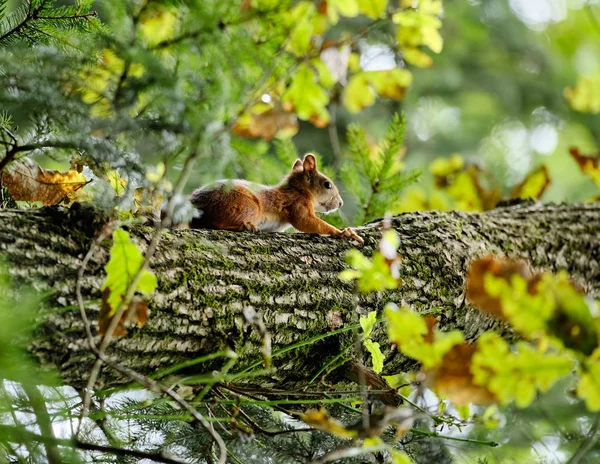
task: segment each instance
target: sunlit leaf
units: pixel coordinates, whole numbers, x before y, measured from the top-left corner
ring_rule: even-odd
[[[108,316],[112,316],[119,307],[134,277],[138,272],[143,264],[144,259],[140,250],[131,240],[129,234],[122,229],[118,229],[113,234],[113,244],[110,251],[110,258],[105,268],[107,275],[106,279],[102,287],[103,290],[109,288],[111,293],[107,298],[107,302],[111,310]],[[156,288],[157,282],[156,276],[149,270],[143,270],[136,290],[148,295],[152,293]]]
[[[463,342],[463,334],[457,330],[446,332],[434,331],[432,327],[434,322],[430,316],[425,318],[407,308],[397,308],[389,304],[384,311],[388,322],[388,335],[391,341],[395,343],[404,354],[421,362],[424,368],[431,368],[439,365],[447,352],[451,350],[453,346]]]
[[[349,17],[354,17],[358,15],[360,11],[359,9],[359,5],[357,0],[322,0],[326,5],[326,13],[329,20],[331,24],[337,24],[340,16]]]
[[[527,407],[534,399],[538,391],[545,392],[560,378],[565,376],[572,370],[574,363],[573,359],[560,353],[548,353],[537,350],[525,343],[518,343],[515,350],[511,350],[507,342],[494,332],[485,332],[477,341],[477,351],[473,354],[471,370],[473,374],[474,383],[485,387],[497,397],[499,402],[504,405],[514,401],[517,407],[522,408]]]
[[[235,125],[231,131],[235,134],[244,137],[259,137],[265,140],[271,140],[277,136],[281,138],[289,138],[296,134],[298,130],[298,123],[296,115],[285,111],[279,101],[268,103],[260,103],[250,108],[238,118]]]
[[[363,343],[366,350],[371,354],[373,369],[374,372],[378,374],[382,372],[385,358],[380,348],[380,343],[374,342],[370,339],[366,339]]]
[[[361,316],[359,320],[361,327],[363,331],[362,336],[365,339],[369,337],[376,323],[377,315],[377,311],[370,311],[367,316]]]
[[[452,347],[444,356],[442,362],[435,367],[426,371],[427,382],[437,394],[448,398],[457,405],[466,405],[470,403],[479,404],[488,404],[495,401],[495,396],[486,388],[480,385],[475,384],[471,370],[471,361],[476,349],[476,345],[466,344],[460,344]]]
[[[572,108],[581,112],[600,113],[600,75],[596,76],[581,76],[574,87],[569,87],[564,90],[564,96],[569,102]]]
[[[155,45],[173,37],[179,24],[179,19],[176,8],[171,7],[167,9],[162,9],[150,8],[146,10],[140,19],[141,30],[144,38],[149,45]]]
[[[75,170],[64,172],[44,169],[30,159],[25,159],[14,162],[0,174],[1,183],[5,186],[12,197],[17,201],[40,202],[46,206],[58,204],[68,196],[82,189],[87,183],[85,176]]]
[[[310,121],[317,127],[325,127],[331,119],[326,106],[329,102],[329,97],[327,93],[317,82],[317,77],[314,71],[306,64],[301,64],[291,84],[282,96],[283,108],[289,112],[295,111],[300,119]]]
[[[358,0],[358,6],[361,13],[368,17],[372,19],[378,19],[384,16],[388,4],[388,0]]]
[[[531,198],[539,200],[548,187],[550,186],[551,182],[547,166],[543,165],[538,168],[528,173],[524,180],[512,191],[512,198],[525,198],[523,199]]]
[[[570,147],[569,152],[575,160],[579,166],[582,172],[590,177],[596,185],[600,187],[600,153],[593,155],[584,155],[575,147]]]
[[[591,411],[600,411],[600,363],[598,360],[598,356],[597,354],[586,361],[581,369],[580,379],[577,385],[576,390],[577,396],[584,399],[587,407]]]
[[[356,430],[350,430],[345,427],[343,423],[335,419],[330,417],[325,409],[309,409],[305,413],[300,415],[302,421],[311,426],[319,430],[331,433],[343,438],[349,438],[356,437],[358,433]]]

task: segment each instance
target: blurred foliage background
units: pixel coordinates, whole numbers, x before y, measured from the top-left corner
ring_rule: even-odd
[[[567,152],[574,145],[587,154],[597,153],[600,142],[598,82],[600,72],[600,6],[597,0],[447,0],[444,4],[442,29],[443,53],[431,53],[432,67],[412,67],[412,84],[403,101],[381,99],[359,113],[349,112],[334,94],[328,108],[334,119],[328,127],[317,128],[309,122],[300,121],[300,128],[292,139],[298,153],[315,152],[321,155],[325,164],[338,170],[343,160],[350,160],[346,130],[349,124],[356,123],[365,128],[370,142],[381,139],[394,113],[403,111],[408,122],[403,163],[408,167],[420,169],[424,175],[420,183],[404,192],[402,204],[395,207],[392,212],[426,209],[482,209],[480,205],[435,188],[429,164],[434,160],[458,154],[466,161],[486,170],[485,178],[506,197],[536,166],[547,165],[551,182],[543,196],[543,201],[581,201],[597,194],[597,188]],[[221,153],[200,158],[186,188],[186,192],[215,179],[225,177],[239,177],[266,183],[275,183],[289,168],[275,154],[274,143],[236,139]],[[375,30],[353,44],[353,50],[359,52],[361,68],[366,71],[390,70],[398,65],[386,27]],[[334,25],[328,33],[332,37],[355,33],[367,24],[364,18],[353,18]],[[580,103],[572,105],[566,96],[584,78],[593,79],[595,87],[580,91]],[[158,151],[143,153],[145,165],[156,164],[161,158]],[[64,169],[66,164],[41,157],[42,166]],[[168,176],[174,180],[184,161],[175,159]],[[354,217],[356,205],[350,200],[345,207],[346,217]],[[19,0],[8,0],[8,12],[20,4]],[[264,66],[273,55],[265,53],[259,66]],[[98,4],[101,20],[110,15]],[[230,61],[214,56],[218,66]],[[232,64],[245,58],[230,56]],[[221,88],[221,94],[234,89]],[[57,4],[69,4],[68,0],[61,0]]]

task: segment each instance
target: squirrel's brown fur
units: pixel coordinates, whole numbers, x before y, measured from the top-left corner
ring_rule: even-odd
[[[326,234],[352,238],[362,245],[364,241],[349,228],[340,230],[330,225],[316,216],[315,211],[327,213],[334,211],[344,204],[335,185],[329,178],[318,171],[315,158],[312,154],[307,154],[303,160],[296,160],[291,171],[279,185],[271,187],[240,180],[222,180],[201,188],[192,193],[190,200],[201,214],[190,222],[190,227],[231,230],[268,231],[282,231],[291,226],[300,231],[313,234]]]

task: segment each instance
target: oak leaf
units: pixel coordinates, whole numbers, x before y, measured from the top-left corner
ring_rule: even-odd
[[[6,187],[13,198],[18,201],[40,202],[45,206],[55,205],[84,187],[88,182],[83,174],[74,170],[63,172],[41,168],[36,162],[27,159],[14,162],[9,170],[5,171],[1,174],[1,183]]]

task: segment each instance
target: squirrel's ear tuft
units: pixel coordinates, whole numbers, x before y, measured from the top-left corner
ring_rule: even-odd
[[[315,157],[312,154],[308,153],[310,154],[306,154],[303,161],[303,165],[304,171],[313,171],[317,170],[317,166]]]
[[[292,170],[295,171],[300,172],[304,170],[302,160],[298,159],[293,163]]]

